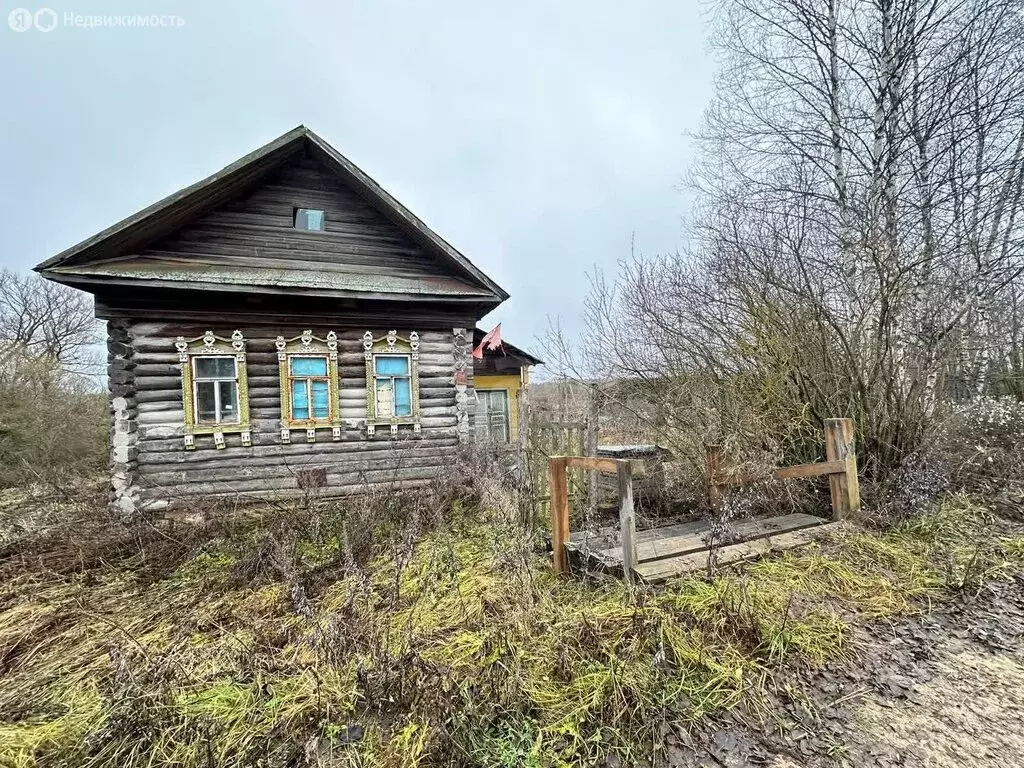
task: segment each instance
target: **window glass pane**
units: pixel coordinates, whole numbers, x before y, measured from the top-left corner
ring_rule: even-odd
[[[507,415],[492,411],[489,416],[489,435],[491,440],[497,442],[509,442]]]
[[[508,393],[501,390],[477,390],[476,429],[478,435],[495,442],[509,442],[508,404]]]
[[[195,412],[199,422],[211,423],[216,421],[215,382],[209,381],[196,383],[196,395]]]
[[[489,440],[489,421],[488,414],[489,392],[482,390],[476,390],[475,426],[477,437],[482,440]]]
[[[320,357],[300,357],[290,356],[291,371],[293,376],[321,376],[326,377],[328,369],[328,362],[326,358]]]
[[[394,400],[393,383],[391,379],[376,379],[375,396],[375,409],[377,417],[389,417],[394,415]]]
[[[324,381],[312,381],[313,405],[313,417],[319,419],[324,419],[329,417],[328,382]]]
[[[309,419],[309,409],[308,396],[305,379],[299,381],[293,381],[291,393],[292,401],[292,419]]]
[[[409,358],[406,356],[375,356],[375,373],[379,376],[409,376]]]
[[[233,381],[221,381],[216,383],[220,389],[221,417],[221,422],[238,422],[239,420],[237,397],[237,384]]]
[[[395,394],[395,416],[408,416],[412,415],[411,385],[410,379],[406,378],[397,378],[394,380]]]
[[[197,378],[235,378],[235,365],[236,361],[234,357],[226,356],[213,357],[211,356],[201,356],[195,358],[195,372]]]
[[[504,414],[508,413],[507,398],[508,393],[504,391],[492,391],[488,393],[489,396],[488,411]]]
[[[295,220],[294,224],[296,229],[305,230],[321,231],[324,230],[325,219],[323,210],[297,208],[295,214]]]

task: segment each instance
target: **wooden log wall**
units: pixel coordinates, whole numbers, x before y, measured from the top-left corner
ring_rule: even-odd
[[[124,512],[185,506],[199,496],[240,496],[253,499],[301,494],[300,480],[309,469],[325,469],[326,486],[318,491],[328,495],[349,493],[369,485],[396,483],[403,486],[423,485],[451,460],[459,447],[460,423],[471,418],[473,368],[464,348],[465,329],[397,328],[400,336],[415,330],[420,334],[419,361],[420,434],[409,425],[401,425],[396,439],[387,428],[378,428],[373,438],[366,435],[366,380],[362,335],[366,329],[382,337],[388,328],[311,327],[314,334],[323,338],[331,329],[337,333],[340,409],[344,425],[339,440],[333,440],[330,427],[318,429],[316,443],[307,443],[304,429],[292,432],[292,443],[282,443],[278,360],[274,342],[277,336],[297,337],[305,328],[261,325],[239,326],[246,342],[252,446],[243,448],[239,433],[225,433],[226,448],[216,449],[211,435],[195,435],[195,449],[186,451],[180,365],[173,341],[178,335],[193,339],[208,330],[227,338],[237,328],[228,327],[111,321],[109,342],[111,386],[113,502]],[[456,370],[459,374],[459,399],[457,403]]]
[[[111,505],[117,514],[126,519],[133,517],[140,502],[138,481],[137,418],[138,410],[134,380],[134,366],[129,323],[113,320],[107,323],[108,381],[110,396],[110,439]]]

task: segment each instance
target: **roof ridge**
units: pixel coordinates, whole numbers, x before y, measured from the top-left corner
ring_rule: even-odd
[[[302,146],[312,146],[318,160],[363,198],[428,252],[495,296],[499,303],[509,297],[507,292],[379,185],[376,181],[307,126],[300,124],[214,173],[163,198],[38,264],[34,270],[44,274],[61,267],[86,264],[97,260],[119,256],[118,248],[132,250],[181,228],[189,221],[212,210],[288,160]]]

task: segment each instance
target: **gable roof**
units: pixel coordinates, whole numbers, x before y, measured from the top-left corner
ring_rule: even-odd
[[[165,271],[193,287],[216,287],[222,285],[256,285],[278,291],[304,287],[315,293],[332,294],[339,286],[316,276],[316,271],[289,267],[253,270],[242,265],[161,265],[160,261],[127,259],[158,239],[166,237],[251,189],[305,151],[442,265],[448,266],[455,280],[439,278],[417,284],[399,277],[378,276],[345,288],[351,293],[407,293],[445,297],[460,297],[497,304],[509,297],[508,293],[332,146],[305,126],[299,126],[210,176],[163,199],[34,267],[46,277],[75,284],[118,283],[146,280],[149,285],[167,285]]]

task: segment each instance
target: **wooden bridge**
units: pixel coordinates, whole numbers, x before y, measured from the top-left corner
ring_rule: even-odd
[[[708,543],[712,520],[702,520],[637,532],[635,526],[631,464],[628,460],[595,457],[555,456],[548,461],[553,558],[555,572],[567,573],[570,555],[580,559],[585,567],[619,573],[630,583],[637,579],[649,582],[659,582],[685,573],[705,569],[711,556],[722,565],[809,543],[860,506],[853,424],[851,419],[830,419],[825,422],[826,461],[776,469],[773,474],[780,479],[825,476],[829,477],[833,514],[831,520],[811,515],[795,514],[744,521],[731,526],[735,537],[712,552]],[[592,531],[570,533],[567,476],[568,469],[615,473],[618,478],[620,519],[618,526]],[[719,447],[708,446],[708,496],[712,509],[720,508],[726,487],[754,480],[726,469],[724,455]]]

